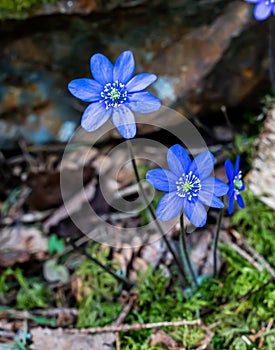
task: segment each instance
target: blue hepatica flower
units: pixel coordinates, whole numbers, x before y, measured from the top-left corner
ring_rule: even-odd
[[[82,115],[81,125],[87,131],[94,131],[100,127],[108,120],[112,117],[112,121],[123,138],[129,139],[134,137],[136,133],[136,127],[135,118],[133,112],[146,113],[154,112],[159,109],[161,105],[159,99],[150,93],[144,90],[158,78],[155,74],[142,73],[133,77],[135,66],[133,54],[131,51],[125,51],[119,56],[114,66],[104,55],[98,53],[92,56],[90,62],[91,73],[94,79],[84,78],[76,79],[71,81],[68,86],[69,91],[76,97],[86,102],[91,102]]]
[[[204,205],[219,208],[223,208],[225,204],[217,197],[225,195],[228,190],[228,186],[222,181],[210,176],[214,166],[214,157],[208,150],[197,156],[192,162],[184,148],[177,144],[169,149],[167,155],[167,162],[170,170],[160,169],[162,168],[152,170],[147,173],[146,178],[156,189],[167,192],[162,198],[159,203],[156,212],[158,218],[162,221],[167,221],[177,216],[183,210],[186,216],[191,223],[197,227],[201,227],[206,223],[207,213]]]
[[[254,17],[258,20],[264,20],[268,18],[271,14],[271,13],[275,14],[275,0],[244,0],[247,2],[252,3],[256,5],[254,9]]]
[[[225,165],[225,167],[227,175],[229,182],[229,189],[227,194],[229,198],[228,211],[229,214],[231,215],[233,212],[234,205],[234,201],[237,201],[238,205],[243,209],[245,205],[242,197],[240,193],[242,191],[245,189],[245,185],[242,180],[242,173],[240,170],[240,156],[238,155],[236,159],[235,170],[230,160],[226,160]]]

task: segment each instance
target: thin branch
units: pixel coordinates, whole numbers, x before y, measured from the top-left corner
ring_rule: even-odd
[[[261,272],[263,271],[263,268],[265,268],[272,278],[275,278],[275,270],[262,255],[257,252],[254,248],[249,245],[246,239],[242,238],[241,239],[241,235],[238,231],[234,230],[231,230],[232,234],[238,239],[238,245],[234,244],[230,239],[230,243],[228,240],[228,235],[224,235],[221,237],[222,241],[230,245],[232,248],[234,250],[244,258],[254,267]],[[243,249],[239,246],[243,246],[244,249]],[[251,255],[247,254],[250,253]]]
[[[112,325],[115,326],[120,326],[124,321],[127,316],[131,310],[133,306],[133,305],[137,298],[137,294],[136,293],[132,293],[130,296],[128,303],[126,304],[118,317],[113,323]]]
[[[250,255],[243,249],[233,242],[231,240],[230,243],[229,243],[226,237],[222,236],[221,239],[224,243],[229,244],[230,247],[237,253],[246,260],[255,268],[259,271],[262,272],[263,270],[262,266]]]
[[[242,242],[246,250],[250,252],[253,256],[269,273],[274,279],[275,277],[275,271],[270,264],[266,261],[264,257],[257,252],[254,248],[249,245],[248,244],[244,239],[243,242]]]
[[[202,325],[202,323],[200,319],[196,320],[190,320],[192,321],[186,320],[170,322],[165,322],[152,323],[142,324],[138,323],[130,325],[127,324],[118,326],[108,326],[91,328],[75,329],[71,329],[65,330],[66,333],[71,334],[93,334],[97,333],[120,332],[127,332],[132,330],[134,331],[138,331],[144,329],[150,329],[162,327],[170,327],[191,326]]]
[[[23,311],[12,309],[0,310],[0,318],[4,318],[5,319],[7,318],[24,320],[31,319],[36,316],[50,317],[57,316],[63,313],[69,314],[75,316],[77,316],[79,312],[77,309],[73,308],[54,308],[56,309],[42,310],[38,309],[38,310],[27,311]]]

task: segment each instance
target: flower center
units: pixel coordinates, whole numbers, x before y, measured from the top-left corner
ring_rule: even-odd
[[[110,94],[110,96],[111,100],[115,101],[119,100],[120,96],[120,92],[116,89],[113,89]]]
[[[241,188],[243,184],[241,180],[234,180],[234,188],[238,190]]]
[[[235,177],[233,183],[234,181],[234,196],[236,200],[237,196],[238,194],[239,196],[240,190],[243,186],[242,176],[242,172],[240,170],[239,172]]]
[[[194,197],[198,197],[199,192],[201,188],[201,183],[199,178],[191,171],[187,174],[184,174],[180,177],[176,183],[177,187],[177,191],[176,193],[179,197],[184,198],[186,197],[190,202]]]
[[[112,83],[107,83],[104,87],[103,92],[102,90],[101,94],[102,100],[101,98],[100,102],[104,102],[107,111],[110,107],[117,108],[127,100],[127,91],[125,85],[117,81]]]

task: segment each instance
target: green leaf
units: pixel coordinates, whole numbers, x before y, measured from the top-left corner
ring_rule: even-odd
[[[58,238],[59,237],[55,234],[53,234],[49,237],[48,242],[48,250],[49,254],[59,253],[63,253],[65,248],[63,240]]]
[[[56,326],[56,319],[54,318],[49,319],[45,317],[39,316],[32,316],[31,319],[35,322],[39,324],[44,325]]]

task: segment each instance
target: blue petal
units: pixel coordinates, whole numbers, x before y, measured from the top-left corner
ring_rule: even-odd
[[[161,106],[160,100],[152,94],[146,91],[142,91],[142,92],[131,93],[128,97],[128,102],[127,104],[132,111],[140,113],[149,113],[157,111]]]
[[[233,212],[234,206],[234,196],[230,196],[229,199],[228,209],[228,213],[230,216]]]
[[[98,53],[92,56],[90,62],[91,71],[94,78],[97,81],[101,84],[104,85],[113,81],[113,66],[109,59],[103,55]]]
[[[262,0],[243,0],[250,3],[257,3],[261,1]]]
[[[94,102],[98,101],[101,97],[100,94],[103,88],[101,84],[94,80],[85,78],[80,78],[82,79],[77,79],[73,80],[69,83],[68,88],[71,94],[85,102]]]
[[[254,17],[258,20],[266,20],[264,19],[268,18],[272,11],[272,5],[266,5],[264,0],[260,2],[255,6],[254,13]]]
[[[222,181],[213,177],[208,177],[210,178],[204,179],[201,183],[202,188],[201,190],[213,193],[217,196],[222,196],[228,193],[228,189],[229,189],[228,185],[226,184]]]
[[[126,139],[128,139],[133,138],[136,134],[136,127],[135,118],[131,110],[124,105],[120,105],[117,109],[113,109],[113,123],[119,131],[120,135]]]
[[[135,64],[133,54],[131,51],[124,51],[118,58],[115,64],[113,72],[113,79],[114,81],[118,81],[125,84],[132,78],[135,68]]]
[[[224,206],[223,202],[215,195],[213,193],[201,190],[199,194],[199,200],[204,204],[210,207],[219,208],[223,208]]]
[[[230,160],[226,160],[225,162],[225,166],[226,172],[229,182],[232,182],[233,181],[235,176],[233,166]]]
[[[239,195],[241,194],[237,195],[237,202],[240,207],[240,208],[244,208],[245,206],[245,204],[241,195]]]
[[[110,110],[106,110],[103,103],[91,103],[86,109],[83,114],[81,122],[81,126],[87,131],[89,132],[93,131],[97,129],[101,126],[110,118],[112,111]]]
[[[158,219],[162,221],[168,221],[174,218],[180,213],[183,208],[183,199],[178,196],[177,196],[175,192],[171,192],[166,194],[165,194],[161,199],[156,210],[156,214]]]
[[[240,155],[237,155],[236,160],[235,166],[235,170],[234,171],[236,176],[239,172],[240,168]]]
[[[273,15],[275,15],[275,6],[274,4],[272,9]]]
[[[132,78],[126,85],[128,92],[135,92],[140,91],[146,88],[150,85],[155,81],[156,81],[157,77],[155,74],[143,73],[141,73]]]
[[[240,189],[239,190],[239,191],[243,191],[245,188],[245,184],[246,183],[242,182],[242,185]]]
[[[167,162],[169,167],[171,171],[179,177],[186,173],[191,163],[190,159],[187,152],[186,151],[183,147],[178,144],[173,145],[175,146],[170,147],[170,148],[167,153]]]
[[[233,196],[234,198],[234,190],[235,192],[234,186],[234,182],[233,182],[229,184],[229,188],[227,194],[229,197]]]
[[[214,157],[211,152],[207,151],[206,151],[204,152],[203,152],[197,156],[195,158],[191,164],[189,170],[196,174],[200,179],[201,180],[202,180],[208,177],[211,173],[213,169],[214,165]]]
[[[195,226],[197,227],[201,227],[205,225],[207,218],[207,214],[206,210],[203,205],[198,200],[194,202],[195,201],[191,201],[185,200],[184,203],[184,212],[189,221]]]
[[[169,192],[176,191],[177,187],[176,182],[178,179],[174,174],[167,170],[158,168],[160,169],[154,169],[147,172],[146,176],[146,180],[150,183],[157,189],[161,191]]]

